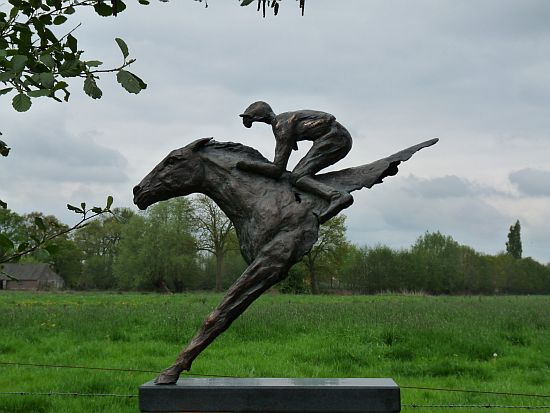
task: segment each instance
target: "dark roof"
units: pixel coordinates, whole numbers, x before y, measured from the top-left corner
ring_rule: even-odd
[[[41,263],[37,264],[19,264],[7,263],[2,265],[2,271],[19,280],[44,280],[63,279],[51,269],[48,264]],[[6,275],[0,273],[0,280],[4,280],[9,279]]]

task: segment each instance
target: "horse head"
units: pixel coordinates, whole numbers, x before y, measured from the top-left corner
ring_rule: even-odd
[[[204,167],[198,153],[199,149],[209,142],[212,138],[201,138],[182,148],[174,150],[165,157],[138,185],[133,188],[134,198],[134,202],[139,208],[143,210],[154,203],[175,197],[188,195],[195,192],[199,192],[204,176]]]

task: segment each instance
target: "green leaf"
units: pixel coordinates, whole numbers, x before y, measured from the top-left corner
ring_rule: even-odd
[[[51,69],[55,67],[55,62],[53,58],[50,54],[44,54],[40,56],[40,61],[46,66]]]
[[[67,89],[68,85],[67,83],[63,81],[58,81],[54,86],[52,90],[55,92],[59,90],[62,90],[64,93],[65,94],[64,99],[66,101],[68,101],[70,96],[70,93]]]
[[[11,71],[7,71],[5,72],[0,72],[0,81],[3,82],[10,80],[16,76],[17,75],[13,72]]]
[[[49,89],[54,87],[55,79],[53,73],[49,72],[38,73],[38,82],[44,87]]]
[[[138,81],[140,85],[141,89],[145,89],[147,88],[147,84],[140,78],[137,75],[133,74],[132,74]]]
[[[95,79],[91,76],[87,76],[85,80],[84,81],[84,85],[83,89],[86,94],[94,99],[99,99],[102,97],[102,93],[101,89],[97,86]]]
[[[67,204],[67,209],[68,209],[76,213],[80,214],[84,214],[84,211],[81,209],[70,204]]]
[[[61,81],[56,83],[53,89],[55,90],[53,91],[61,90],[59,89],[64,89],[68,87],[68,83],[64,82],[65,81]]]
[[[2,209],[7,209],[7,203],[3,202],[5,201],[0,200],[0,207],[4,208]]]
[[[84,62],[86,66],[91,67],[97,67],[103,64],[103,62],[96,60],[90,60],[92,61],[88,61]]]
[[[46,28],[44,30],[44,36],[41,36],[42,39],[42,37],[45,39],[49,40],[52,44],[52,45],[57,43],[58,41],[57,37],[56,36],[50,29]]]
[[[32,76],[27,75],[23,75],[24,79],[23,84],[25,86],[25,90],[28,92],[30,90],[29,87],[32,86],[37,87],[35,88],[40,88],[40,86],[38,83],[38,76],[37,74],[33,74]]]
[[[3,234],[0,233],[0,247],[5,248],[3,249],[9,250],[14,248],[14,244],[13,243],[8,237]]]
[[[17,1],[15,5],[13,2],[14,1],[10,2],[14,7],[10,10],[10,19],[12,19],[16,17],[20,11],[19,6],[20,6],[20,2],[18,5]]]
[[[28,242],[24,242],[18,245],[17,252],[20,253],[27,249],[29,247],[29,243]]]
[[[64,11],[64,14],[70,15],[74,13],[75,13],[75,8],[72,6],[67,7]]]
[[[12,105],[15,110],[19,112],[25,112],[29,110],[32,104],[31,100],[30,99],[27,95],[23,93],[19,93],[14,97],[12,101]]]
[[[55,255],[59,252],[60,248],[58,245],[54,244],[51,244],[44,247],[44,248],[51,256]]]
[[[34,98],[39,97],[49,96],[51,94],[51,90],[49,89],[36,89],[38,90],[34,90],[27,92],[29,96]]]
[[[59,69],[59,74],[64,77],[76,77],[80,75],[84,70],[84,65],[78,58],[73,60],[65,60]]]
[[[0,89],[0,96],[8,93],[12,90],[13,90],[13,87],[9,87],[9,88]]]
[[[22,72],[28,60],[27,56],[21,55],[16,55],[12,58],[11,62],[12,66],[12,70],[17,73]]]
[[[114,13],[113,13],[116,17],[116,14],[121,12],[125,10],[127,6],[126,5],[122,0],[117,0],[116,3],[116,11],[113,7]]]
[[[117,74],[117,81],[130,93],[138,94],[141,90],[145,89],[146,85],[140,79],[130,72],[124,70],[120,70]],[[142,86],[145,85],[145,87]]]
[[[106,209],[109,210],[113,203],[113,198],[112,196],[108,196],[107,198]]]
[[[8,147],[6,143],[1,140],[0,141],[0,155],[7,157],[9,153],[11,148]],[[0,134],[1,136],[1,132]]]
[[[67,37],[66,44],[73,53],[77,53],[77,40],[75,37],[70,34]],[[59,17],[61,17],[60,15]]]
[[[105,17],[111,16],[113,14],[113,10],[112,7],[107,4],[103,2],[98,2],[95,6],[94,4],[94,9],[98,15]]]
[[[241,5],[242,6],[247,6],[253,2],[254,1],[256,0],[242,0]]]
[[[34,222],[37,227],[41,230],[45,232],[46,230],[46,226],[42,218],[37,216],[37,217],[34,218]]]
[[[115,40],[119,47],[125,59],[129,56],[129,52],[127,44],[120,38],[115,38]]]
[[[46,14],[38,17],[38,19],[43,26],[43,29],[45,30],[45,28],[44,26],[49,25],[50,25],[53,23],[52,18],[50,14]],[[39,36],[42,37],[42,34]]]
[[[97,214],[99,214],[103,212],[103,209],[99,207],[94,207],[90,210],[94,213]]]
[[[138,0],[139,4],[145,5],[149,5],[151,3],[147,0]]]
[[[63,15],[59,15],[54,18],[53,23],[55,25],[60,25],[67,21],[67,17]]]
[[[0,49],[0,59],[1,59],[7,56],[7,51],[4,49]]]

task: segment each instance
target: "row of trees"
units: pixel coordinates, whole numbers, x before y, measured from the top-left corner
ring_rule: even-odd
[[[433,294],[550,294],[550,266],[545,266],[530,258],[516,258],[509,253],[502,253],[495,256],[482,254],[467,246],[461,245],[450,237],[437,232],[424,234],[407,250],[394,250],[382,245],[372,248],[361,248],[351,247],[341,272],[340,287],[362,293],[375,293],[383,291],[420,291]]]
[[[22,257],[20,262],[48,262],[64,278],[69,288],[86,289],[106,289],[180,291],[190,289],[221,289],[231,283],[233,279],[241,273],[245,266],[239,252],[235,234],[231,223],[212,201],[205,197],[198,197],[191,200],[180,198],[157,204],[143,214],[137,214],[126,208],[115,208],[111,214],[102,214],[75,231],[65,233],[47,242],[44,247]],[[4,208],[0,213],[0,233],[17,244],[36,237],[41,230],[36,224],[41,221],[48,230],[58,233],[69,228],[54,217],[36,213],[21,215]],[[0,258],[3,251],[0,244]]]
[[[69,288],[170,291],[205,289],[221,290],[229,286],[247,266],[240,255],[233,225],[208,197],[201,196],[192,199],[180,198],[158,203],[141,215],[124,208],[114,209],[112,214],[103,214],[76,231],[66,233],[46,243],[45,247],[25,256],[22,260],[28,262],[49,262],[65,280]],[[390,291],[420,291],[433,294],[487,294],[504,293],[517,294],[550,293],[550,268],[528,258],[521,258],[520,222],[510,228],[506,252],[495,256],[482,254],[438,232],[424,234],[408,249],[396,250],[383,246],[361,248],[351,244],[345,238],[345,216],[337,216],[321,227],[319,240],[308,255],[291,269],[289,277],[278,287],[284,292],[297,293],[339,292],[374,293]],[[37,222],[57,233],[68,228],[54,217],[35,213],[19,215],[9,210],[0,210],[0,233],[17,243],[44,235]]]

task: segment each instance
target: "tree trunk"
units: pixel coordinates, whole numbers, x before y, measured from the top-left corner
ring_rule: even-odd
[[[315,295],[320,293],[319,292],[319,288],[317,276],[315,268],[315,264],[309,255],[307,258],[307,264],[308,270],[310,277],[310,281],[311,293]]]
[[[218,252],[216,255],[216,267],[215,286],[215,290],[218,291],[222,291],[222,279],[223,259],[224,257],[222,252]]]

